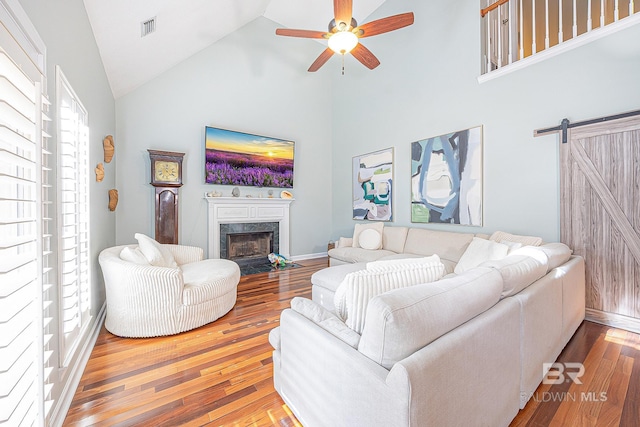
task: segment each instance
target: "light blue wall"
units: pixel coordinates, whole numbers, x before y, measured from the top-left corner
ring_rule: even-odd
[[[51,1],[47,0],[19,0],[22,6],[32,22],[47,48],[47,65],[48,93],[52,106],[50,114],[53,120],[50,131],[56,133],[56,91],[55,66],[60,66],[69,83],[88,112],[90,131],[90,160],[91,168],[103,161],[102,141],[105,135],[115,133],[115,104],[91,29],[82,0]],[[95,180],[95,175],[91,173],[90,181],[91,263],[91,285],[92,299],[91,303],[92,323],[97,319],[97,315],[105,300],[103,281],[97,258],[100,250],[115,245],[115,213],[108,210],[108,190],[115,186],[116,163],[118,155],[110,164],[105,164],[105,179],[98,184]],[[58,399],[75,371],[71,369],[53,369],[52,379],[55,383],[52,392],[56,405],[66,404]],[[62,366],[62,361],[58,360],[58,352],[54,351],[52,357],[52,366]],[[51,297],[56,301],[58,297],[54,286]],[[55,347],[58,341],[57,335],[51,341],[51,345]],[[75,366],[77,359],[69,361],[69,366]],[[60,408],[56,406],[54,410],[54,417]],[[56,415],[64,418],[64,412]],[[54,319],[54,325],[60,320]],[[54,256],[57,251],[53,246]]]
[[[291,204],[291,255],[302,255],[325,251],[331,228],[331,112],[330,77],[321,73],[307,73],[306,68],[324,48],[315,41],[279,37],[275,35],[276,24],[264,18],[259,18],[118,100],[116,104],[118,128],[116,142],[119,158],[117,184],[120,196],[117,219],[117,240],[120,244],[134,242],[134,233],[139,232],[154,236],[154,190],[150,183],[150,167],[147,149],[184,152],[183,179],[184,185],[180,190],[180,243],[206,248],[207,207],[203,197],[205,192],[217,190],[230,197],[231,186],[204,185],[204,130],[206,125],[295,141],[294,187],[292,191],[296,200]],[[241,195],[267,196],[267,189],[242,187]]]
[[[393,146],[395,150],[395,225],[410,225],[410,142],[479,125],[484,126],[484,228],[429,224],[428,228],[489,233],[498,229],[518,233],[538,235],[549,241],[559,240],[559,206],[558,139],[555,135],[533,138],[533,130],[557,125],[564,116],[576,121],[633,110],[640,108],[640,25],[507,75],[481,84],[476,79],[480,72],[480,22],[477,1],[387,1],[369,20],[413,10],[416,19],[413,26],[380,36],[363,39],[363,43],[381,60],[381,66],[371,72],[347,56],[345,76],[336,75],[333,81],[333,169],[335,183],[348,183],[351,179],[351,160],[353,156]],[[351,218],[351,185],[333,185],[333,238],[352,234],[354,222]]]
[[[100,162],[104,163],[105,174],[104,180],[98,184],[92,172],[90,179],[90,215],[91,228],[92,282],[95,286],[92,292],[93,300],[92,304],[94,315],[104,302],[104,291],[102,275],[97,262],[98,253],[103,249],[115,245],[115,223],[116,213],[108,211],[108,190],[115,187],[117,154],[110,164],[104,162],[103,147],[103,140],[106,135],[115,134],[115,103],[82,0],[70,0],[62,2],[54,2],[42,0],[19,0],[46,45],[47,51],[47,74],[49,99],[52,104],[50,114],[52,120],[50,132],[56,133],[56,78],[55,67],[59,66],[76,94],[88,113],[90,133],[90,164],[92,169]]]

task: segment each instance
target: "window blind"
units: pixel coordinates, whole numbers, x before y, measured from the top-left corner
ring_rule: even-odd
[[[41,77],[23,63],[19,67],[5,48],[8,38],[1,36],[0,59],[0,341],[0,425],[39,425],[44,416],[44,401],[49,399],[45,390],[50,368],[44,369],[49,362],[44,350],[48,347],[45,329],[50,320],[44,316],[44,307],[49,305],[43,279],[44,265],[48,260],[48,255],[43,255],[42,204],[47,194],[42,194],[42,178],[48,179],[48,170],[42,170],[43,153],[41,144],[45,136],[42,125],[46,115],[42,113],[41,81],[34,81],[32,76]]]
[[[60,304],[62,319],[61,353],[65,366],[76,347],[83,330],[88,323],[90,314],[89,285],[90,280],[89,243],[89,174],[88,117],[87,113],[59,67],[56,70],[58,108],[58,192],[59,226],[60,234],[58,242]]]
[[[50,291],[53,278],[51,264],[51,176],[48,125],[48,102],[45,95],[44,58],[44,46],[15,0],[0,0],[0,426],[42,426],[46,425],[52,402],[51,320],[49,313],[51,304]]]

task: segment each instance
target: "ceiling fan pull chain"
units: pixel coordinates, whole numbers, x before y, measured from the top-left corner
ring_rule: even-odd
[[[340,55],[342,56],[342,75],[344,75],[344,69],[345,71],[344,63],[344,59],[345,55],[344,54]]]

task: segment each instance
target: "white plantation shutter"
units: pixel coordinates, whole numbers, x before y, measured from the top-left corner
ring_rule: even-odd
[[[49,331],[50,320],[48,316],[49,290],[51,286],[50,251],[51,234],[48,214],[51,207],[49,181],[50,177],[48,139],[45,129],[47,103],[42,93],[44,79],[41,73],[42,65],[37,59],[40,52],[16,41],[25,39],[10,33],[9,26],[14,30],[20,27],[11,18],[11,8],[0,1],[0,317],[0,425],[14,426],[25,425],[44,425],[48,410],[51,406]]]
[[[56,79],[58,110],[58,186],[59,228],[60,232],[58,257],[60,288],[60,305],[62,320],[61,355],[65,365],[77,346],[82,331],[88,323],[90,314],[89,228],[89,171],[88,114],[61,71],[57,66]]]

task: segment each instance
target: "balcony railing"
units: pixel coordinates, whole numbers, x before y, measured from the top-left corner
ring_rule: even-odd
[[[537,57],[541,58],[561,52],[563,48],[575,47],[587,41],[640,22],[640,0],[487,0],[487,7],[481,10],[483,47],[482,64],[482,74],[487,77],[498,70],[512,69],[516,63],[523,63]]]

